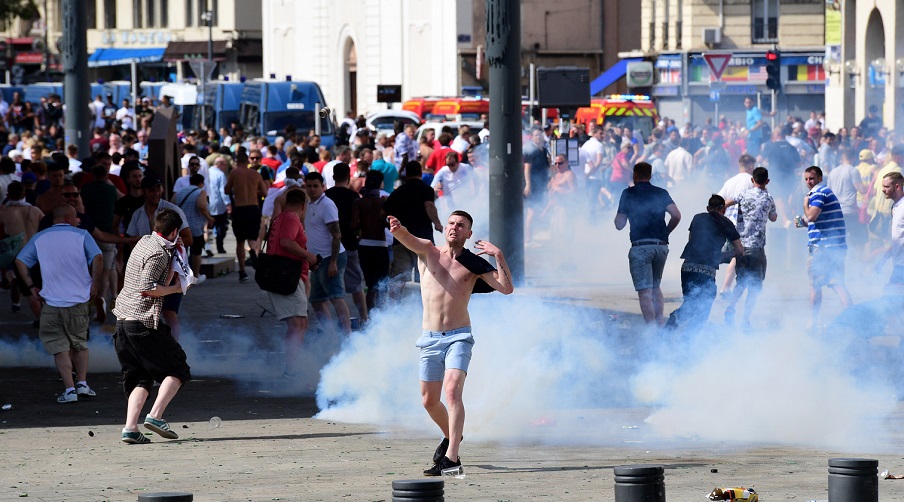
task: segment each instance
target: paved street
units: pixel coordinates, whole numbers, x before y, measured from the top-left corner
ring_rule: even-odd
[[[804,343],[787,343],[787,361],[778,353],[763,361],[753,345],[736,354],[746,339],[728,329],[722,335],[729,347],[711,357],[702,345],[682,363],[655,365],[673,373],[664,379],[641,362],[657,353],[655,339],[639,331],[635,296],[617,270],[611,278],[592,275],[587,254],[556,275],[529,277],[530,285],[511,297],[475,298],[472,319],[478,330],[472,378],[464,394],[469,413],[462,453],[467,478],[446,480],[446,500],[613,500],[613,465],[659,463],[666,465],[666,493],[671,500],[702,500],[714,486],[754,486],[765,500],[826,500],[828,457],[859,456],[880,459],[880,468],[904,475],[902,408],[890,393],[880,399],[836,375],[834,358],[813,366],[797,352],[814,350]],[[348,341],[314,324],[305,342],[309,370],[297,383],[281,381],[283,325],[262,311],[267,299],[252,281],[239,285],[235,273],[209,280],[189,293],[183,304],[183,338],[195,378],[177,396],[166,415],[181,439],[169,441],[152,435],[153,445],[129,446],[118,441],[125,408],[108,331],[93,325],[90,381],[99,397],[63,407],[52,400],[61,388],[50,359],[35,341],[26,314],[3,315],[0,351],[0,401],[13,407],[0,413],[0,500],[135,500],[142,492],[189,491],[199,500],[391,500],[391,480],[421,478],[439,438],[427,422],[416,395],[414,338],[421,311],[408,302]],[[771,297],[763,297],[759,345],[772,343],[767,328],[775,324],[798,325],[779,313],[807,308],[796,275],[776,276]],[[904,500],[899,481],[880,481],[880,500]],[[702,384],[691,378],[702,371],[713,377],[710,389],[684,400],[680,395]],[[673,278],[665,286],[669,312],[680,296]],[[528,251],[529,264],[553,252],[545,246]],[[344,356],[322,372],[317,370],[340,350]],[[643,406],[638,395],[670,406]],[[620,244],[607,252],[624,260]],[[674,274],[679,260],[671,260],[667,274]],[[217,429],[208,424],[213,416],[223,421]],[[328,405],[327,418],[312,418]],[[718,299],[712,319],[725,308]],[[531,332],[531,325],[555,339]]]

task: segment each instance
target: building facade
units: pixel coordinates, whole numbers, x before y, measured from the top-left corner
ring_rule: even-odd
[[[483,61],[486,32],[486,0],[463,0],[428,2],[413,0],[263,0],[263,74],[279,79],[313,80],[321,85],[328,103],[342,115],[349,110],[357,115],[387,107],[377,101],[377,84],[402,85],[402,99],[421,96],[488,95],[488,67]],[[522,94],[528,95],[529,66],[587,66],[594,76],[618,61],[617,52],[639,48],[640,5],[616,0],[563,0],[552,5],[538,0],[523,0],[522,5]]]
[[[829,76],[825,99],[826,107],[838,111],[827,117],[829,128],[836,129],[857,124],[866,116],[871,107],[875,108],[887,127],[901,130],[904,125],[904,34],[898,37],[897,28],[904,25],[904,0],[843,0],[840,5],[839,35],[837,45],[829,44],[827,52],[832,56],[826,64]]]
[[[765,112],[773,109],[772,93],[766,86],[766,52],[775,49],[781,54],[781,89],[774,104],[778,117],[824,110],[826,73],[823,67],[826,39],[826,0],[642,0],[641,40],[644,55],[653,60],[657,78],[651,92],[657,101],[660,115],[675,119],[678,123],[691,122],[697,124],[723,116],[732,121],[744,120],[743,97],[753,95]],[[724,84],[716,97],[710,84],[714,80],[703,57],[708,52],[731,53],[732,57],[721,79]]]
[[[92,79],[130,79],[130,61],[139,61],[139,80],[179,80],[195,76],[190,68],[190,62],[204,60],[208,57],[208,39],[213,41],[213,59],[218,62],[216,74],[237,79],[242,75],[251,78],[261,76],[261,0],[84,0],[88,25],[87,40]],[[48,73],[59,72],[58,42],[62,37],[62,0],[37,1],[41,18],[33,21],[16,21],[1,37],[17,41],[10,71],[10,80],[20,80],[24,83],[44,80],[44,62],[46,57]],[[211,12],[209,24],[207,14]]]

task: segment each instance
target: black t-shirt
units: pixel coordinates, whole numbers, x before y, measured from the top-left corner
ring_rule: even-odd
[[[681,256],[686,262],[698,264],[717,268],[721,262],[721,251],[726,241],[731,242],[741,238],[734,224],[722,214],[706,212],[695,215],[689,228],[690,238]]]
[[[782,140],[768,143],[765,147],[762,153],[768,164],[770,174],[776,178],[785,178],[795,176],[800,163],[800,156],[796,148],[786,141]]]
[[[310,146],[305,146],[302,150],[303,155],[305,156],[305,160],[307,163],[314,164],[320,160],[319,155],[316,149]]]
[[[545,190],[547,184],[550,176],[549,171],[550,166],[549,161],[549,151],[545,148],[540,148],[533,144],[529,144],[525,149],[523,155],[525,163],[530,163],[530,173],[532,189],[540,189]]]
[[[114,215],[120,216],[121,220],[121,225],[123,229],[127,229],[130,223],[131,217],[136,210],[143,206],[145,201],[144,196],[134,196],[130,194],[126,194],[115,202],[114,207]],[[114,229],[114,233],[119,233],[120,229]]]
[[[665,221],[666,207],[674,203],[669,193],[664,189],[654,186],[649,182],[637,182],[634,187],[629,187],[622,192],[619,202],[617,213],[627,216],[630,226],[629,236],[632,242],[643,240],[655,240],[667,242],[669,234]]]
[[[359,194],[348,188],[344,187],[335,186],[325,191],[325,195],[333,201],[337,207],[339,216],[339,222],[341,237],[341,242],[345,249],[351,251],[357,250],[359,246],[358,241],[358,237],[352,232],[351,225],[351,216],[353,203],[360,198]]]
[[[92,234],[96,227],[94,223],[89,216],[84,213],[77,212],[77,216],[80,220],[78,228],[85,230],[90,234]],[[38,230],[41,231],[53,226],[53,215],[52,212],[44,216],[40,221]]]
[[[402,225],[406,227],[412,235],[434,242],[433,237],[433,226],[425,207],[425,202],[433,202],[435,198],[434,190],[427,185],[420,179],[411,178],[392,192],[384,204],[384,212],[399,219]]]

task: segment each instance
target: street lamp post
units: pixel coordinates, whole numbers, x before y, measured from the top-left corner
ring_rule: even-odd
[[[205,86],[208,73],[208,64],[211,68],[213,64],[213,46],[212,33],[213,11],[209,9],[209,4],[207,9],[201,16],[203,21],[207,22],[208,30],[207,59],[206,62],[201,65],[202,69],[200,77],[201,85],[200,94],[202,98],[201,109],[201,126],[207,129],[206,114],[206,106],[204,102],[205,94]]]

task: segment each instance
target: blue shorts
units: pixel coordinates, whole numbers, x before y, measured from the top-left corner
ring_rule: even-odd
[[[343,252],[338,255],[337,262],[338,274],[333,277],[328,277],[329,262],[330,258],[325,256],[319,268],[312,272],[310,277],[311,283],[311,294],[309,300],[313,303],[320,303],[340,298],[344,299],[346,293],[344,285],[344,279],[347,262],[347,253]]]
[[[442,332],[424,330],[422,335],[417,341],[415,345],[421,349],[420,364],[420,380],[427,382],[443,381],[445,369],[458,369],[467,373],[471,357],[474,342],[470,326]]]

